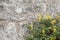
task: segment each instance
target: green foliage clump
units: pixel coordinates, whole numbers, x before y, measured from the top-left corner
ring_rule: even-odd
[[[39,14],[38,19],[38,20],[31,23],[27,25],[26,26],[29,32],[29,34],[25,36],[25,40],[60,40],[60,20],[52,18],[50,15],[47,15],[43,16]]]

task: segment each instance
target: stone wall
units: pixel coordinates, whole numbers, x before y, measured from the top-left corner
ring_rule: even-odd
[[[26,34],[26,30],[27,30],[23,25],[23,24],[27,24],[32,21],[35,20],[36,20],[38,14],[41,13],[44,15],[47,13],[48,13],[53,16],[57,15],[55,14],[60,14],[60,0],[0,0],[0,40],[24,40],[23,34],[24,36]]]

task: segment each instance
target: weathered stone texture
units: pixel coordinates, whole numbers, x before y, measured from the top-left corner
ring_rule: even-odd
[[[38,13],[42,13],[44,16],[47,12],[48,13],[53,16],[57,15],[55,14],[60,14],[60,0],[0,0],[0,40],[24,40],[24,39],[23,35],[25,35],[27,29],[23,26],[23,24],[27,24],[33,20],[37,18]]]

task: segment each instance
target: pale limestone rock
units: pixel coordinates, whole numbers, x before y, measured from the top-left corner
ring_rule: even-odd
[[[22,13],[22,8],[18,8],[14,11],[17,13]]]
[[[6,31],[7,31],[13,28],[14,26],[15,28],[15,23],[11,22],[9,22],[6,27],[7,28]]]

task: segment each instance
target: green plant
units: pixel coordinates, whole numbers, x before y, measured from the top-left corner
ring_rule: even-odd
[[[38,16],[38,20],[35,21],[27,25],[26,26],[29,32],[29,33],[26,37],[25,35],[25,40],[60,40],[60,20],[56,19],[55,19],[48,14],[44,16],[43,17],[40,13]]]

